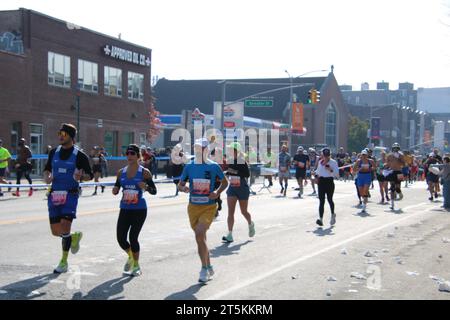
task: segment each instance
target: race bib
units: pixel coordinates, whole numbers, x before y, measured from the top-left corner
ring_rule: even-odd
[[[127,189],[123,191],[123,195],[122,202],[126,203],[127,204],[138,204],[139,200],[139,191],[135,190],[129,190]]]
[[[397,178],[399,181],[403,181],[404,177],[404,175],[402,174],[397,174]]]
[[[232,187],[240,187],[241,183],[239,182],[241,182],[241,178],[238,176],[230,176],[229,179],[231,188]]]
[[[298,167],[303,169],[304,167],[305,169],[305,164],[302,162],[298,162]]]
[[[192,198],[191,196],[191,203],[194,204],[202,204],[209,203],[210,199],[207,197],[197,197],[193,196]]]
[[[210,193],[210,187],[211,181],[207,179],[193,179],[193,183],[192,194],[197,195],[209,195]]]
[[[390,175],[392,172],[392,170],[383,170],[382,173],[382,175],[386,177]]]
[[[58,173],[66,174],[67,173],[67,169],[65,168],[58,168]]]
[[[280,167],[280,172],[286,172],[287,171],[287,167]]]
[[[65,204],[67,200],[67,196],[68,192],[66,191],[52,191],[51,194],[51,200],[54,206],[58,206],[63,205]]]

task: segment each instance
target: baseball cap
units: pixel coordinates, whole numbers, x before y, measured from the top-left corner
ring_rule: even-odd
[[[329,148],[323,148],[322,150],[322,154],[325,156],[327,156],[331,155],[331,152]]]
[[[196,139],[194,145],[197,146],[201,146],[203,148],[207,147],[209,142],[208,141],[206,138],[199,138],[201,139]]]
[[[363,149],[365,150],[362,150],[361,155],[368,155],[368,153],[367,149]]]
[[[301,146],[300,145],[297,149],[297,151],[302,151],[305,149]]]

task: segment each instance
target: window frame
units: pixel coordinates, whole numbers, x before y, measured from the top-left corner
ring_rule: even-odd
[[[77,68],[78,66],[77,83],[78,89],[84,92],[92,93],[94,94],[98,94],[99,81],[98,72],[98,63],[93,62],[88,60],[80,59],[79,57]],[[90,68],[92,79],[92,89],[86,88],[87,84],[84,84],[85,74],[84,75],[86,68],[85,64],[90,64],[91,66],[91,70]],[[80,71],[81,69],[83,73],[83,81],[84,82],[80,83],[81,78],[80,77]],[[80,69],[80,63],[81,61],[82,68]]]
[[[52,51],[48,51],[47,58],[47,81],[49,85],[62,88],[71,88],[72,83],[71,78],[71,57],[58,53]],[[57,56],[62,57],[62,64],[63,68],[62,73],[62,84],[57,83],[57,78],[55,70],[55,61]],[[52,68],[49,68],[51,64]]]
[[[143,102],[144,100],[144,91],[145,93],[144,86],[144,82],[145,78],[144,74],[139,73],[130,71],[128,71],[128,78],[127,76],[128,84],[127,82],[128,99],[130,100]],[[142,78],[141,87],[142,85],[142,92],[139,91],[138,96],[139,94],[139,98],[135,98],[133,97],[132,82],[134,80],[136,75],[141,76]],[[130,90],[131,88],[131,92]],[[130,95],[131,93],[131,97]],[[142,95],[142,99],[141,97]]]
[[[119,68],[116,68],[111,66],[105,65],[104,68],[104,84],[103,89],[104,95],[111,97],[119,98],[123,98],[123,70]],[[109,82],[110,72],[111,68],[117,71],[120,71],[120,87],[118,84],[116,94],[111,94],[110,91],[111,84]],[[108,77],[106,76],[107,74],[107,69],[108,71]],[[108,84],[108,88],[107,90],[107,86]]]

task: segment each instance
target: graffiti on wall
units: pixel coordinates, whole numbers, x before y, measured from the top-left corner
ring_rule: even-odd
[[[21,33],[15,31],[11,32],[7,31],[8,32],[0,32],[0,50],[1,50],[18,54],[24,54],[24,49],[22,37]]]

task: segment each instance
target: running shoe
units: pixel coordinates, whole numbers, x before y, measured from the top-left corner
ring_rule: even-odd
[[[332,214],[331,217],[330,224],[331,226],[335,225],[336,221],[336,214]]]
[[[15,196],[19,197],[20,195],[19,191],[15,191],[17,192],[13,192],[12,195]]]
[[[254,237],[255,233],[255,226],[253,220],[249,226],[249,237]]]
[[[80,242],[82,238],[83,234],[82,232],[74,232],[76,233],[72,234],[71,246],[71,250],[72,254],[76,254],[79,251],[80,247]]]
[[[210,277],[214,276],[215,272],[212,265],[211,265],[207,267],[207,270]]]
[[[287,189],[286,187],[284,190],[283,196],[286,197]]]
[[[402,192],[399,192],[398,195],[398,199],[401,200],[403,199],[403,195]]]
[[[314,191],[309,195],[312,196],[316,195],[316,191]]]
[[[101,192],[104,193],[105,187],[106,186],[101,186]]]
[[[205,283],[209,281],[210,280],[210,276],[206,267],[202,267],[200,272],[198,282],[203,283]]]
[[[68,270],[68,263],[65,261],[61,260],[56,268],[54,269],[53,273],[56,274],[66,273]]]
[[[129,257],[128,256],[127,261],[124,266],[124,270],[123,268],[124,273],[128,273],[131,269],[134,263],[134,262],[133,258]]]
[[[96,190],[92,195],[93,196],[97,195],[97,194]]]
[[[433,201],[433,196],[432,196],[428,198],[428,200]]]
[[[436,199],[437,199],[439,195],[437,194],[439,193],[435,193],[434,196]]]
[[[33,194],[33,190],[31,187],[28,194],[28,196],[32,196]]]
[[[142,273],[139,265],[134,265],[133,270],[131,272],[131,276],[136,277],[141,275]]]
[[[316,222],[316,224],[320,225],[318,226],[323,226],[323,224],[322,219],[317,219]]]
[[[300,191],[298,194],[299,199],[300,198],[302,198],[302,193]]]
[[[280,193],[281,194],[285,193],[284,192],[284,188],[282,186]]]
[[[230,243],[234,241],[232,235],[230,234],[226,235],[228,236],[223,236],[222,239],[223,242]]]

